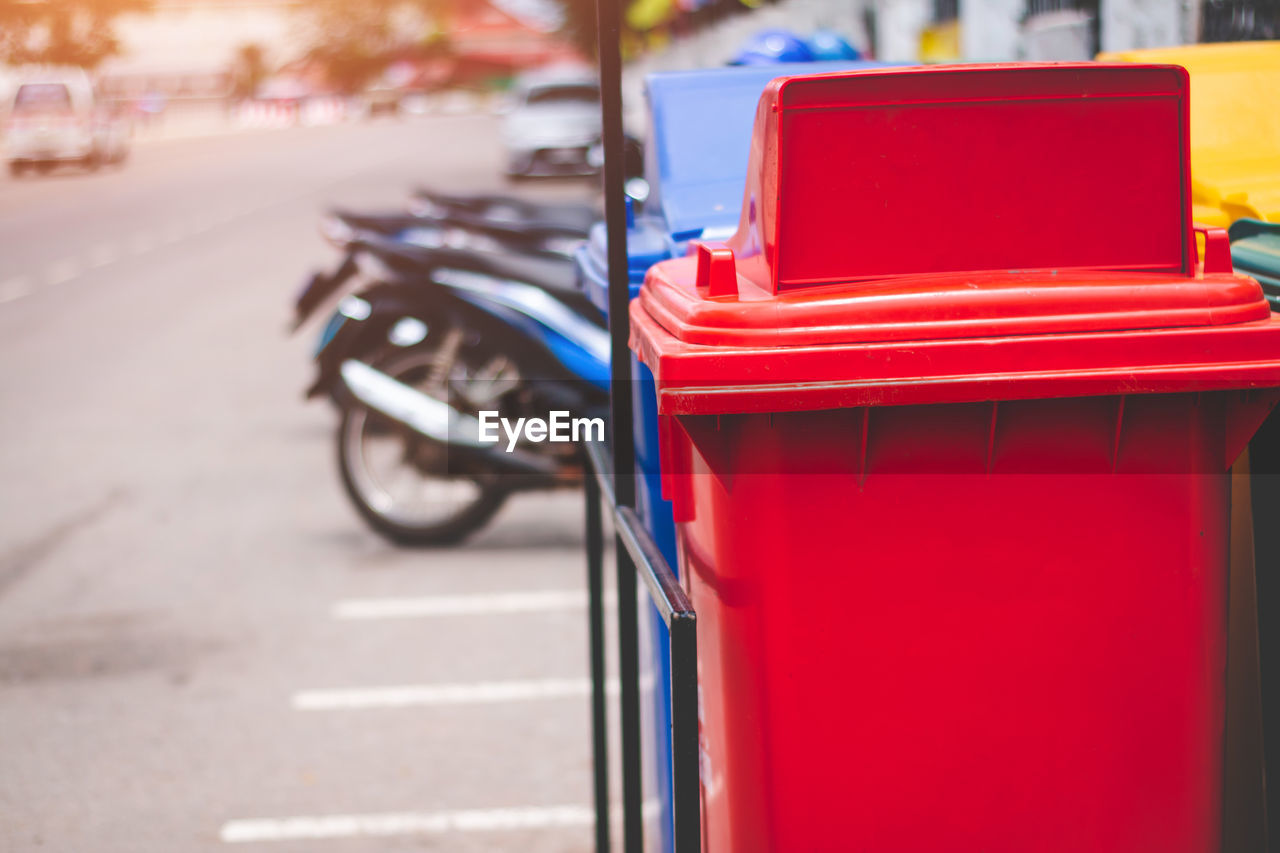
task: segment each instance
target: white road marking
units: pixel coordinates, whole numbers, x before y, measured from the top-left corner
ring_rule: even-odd
[[[219,832],[220,839],[226,843],[336,839],[442,834],[454,832],[482,832],[593,827],[595,823],[594,809],[586,806],[563,805],[462,810],[439,812],[400,812],[369,814],[351,814],[232,820],[224,823]],[[646,801],[641,811],[648,818],[658,815],[659,804],[655,801]],[[616,806],[612,811],[615,817],[621,812]]]
[[[17,276],[0,283],[0,304],[11,302],[30,294],[32,290],[31,281],[27,276]]]
[[[138,255],[146,253],[156,246],[156,241],[155,235],[148,231],[143,231],[135,234],[129,242],[129,250],[131,254]]]
[[[447,615],[479,615],[580,610],[587,606],[587,593],[582,590],[546,590],[492,594],[443,596],[406,598],[351,599],[337,602],[332,609],[332,617],[339,620],[358,620],[411,618]],[[605,603],[611,603],[615,596],[606,592]]]
[[[43,278],[47,285],[58,285],[72,280],[81,274],[83,269],[79,262],[73,258],[58,261],[51,265],[46,271]]]
[[[493,704],[588,696],[591,689],[590,679],[544,679],[540,680],[385,686],[381,687],[307,690],[295,693],[292,698],[292,708],[302,711],[357,710],[475,704]],[[646,694],[654,690],[655,680],[652,671],[640,673],[639,689]],[[606,679],[606,695],[615,696],[620,692],[617,678]]]
[[[388,686],[382,687],[309,690],[295,693],[291,699],[294,710],[310,711],[323,710],[355,710],[472,704],[489,704],[588,696],[591,688],[590,680],[585,678]],[[610,680],[605,687],[612,694],[618,690],[617,680]]]
[[[313,839],[329,839],[374,836],[395,836],[505,830],[518,830],[594,826],[594,809],[582,806],[539,807],[465,810],[446,812],[408,812],[356,815],[338,815],[230,821],[220,829],[220,840],[229,843]]]
[[[120,254],[119,248],[115,244],[109,243],[102,243],[94,247],[89,254],[88,267],[93,268],[102,267],[114,262],[119,258]]]

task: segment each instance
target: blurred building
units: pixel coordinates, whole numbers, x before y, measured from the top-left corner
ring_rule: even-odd
[[[123,50],[98,68],[99,84],[105,93],[120,97],[136,97],[159,94],[171,98],[225,97],[231,87],[230,70],[236,52],[249,43],[261,46],[271,61],[282,62],[293,57],[302,47],[295,13],[305,5],[305,0],[155,0],[150,12],[121,14],[115,26]]]
[[[998,61],[1017,60],[1084,60],[1103,50],[1116,51],[1208,41],[1280,38],[1280,2],[1276,0],[872,0],[869,7],[873,21],[870,34],[878,57],[894,61],[943,61],[954,59]]]
[[[1198,41],[1280,37],[1280,0],[777,0],[745,14],[708,16],[714,5],[698,0],[661,0],[666,43],[650,42],[650,52],[666,56],[639,58],[644,67],[695,67],[723,63],[754,30],[775,25],[805,32],[821,27],[843,32],[867,53],[889,61],[1007,60],[1024,59],[1057,60],[1088,59],[1098,52],[1173,45]],[[236,53],[247,45],[259,45],[270,68],[288,69],[292,80],[315,81],[319,76],[304,57],[306,28],[298,25],[307,0],[156,0],[150,12],[121,15],[116,28],[124,51],[98,69],[103,90],[124,99],[155,95],[186,100],[227,97]],[[388,69],[390,86],[420,90],[489,84],[528,68],[583,58],[558,31],[564,19],[557,0],[454,0],[446,3],[447,49],[428,55],[408,48]],[[690,28],[679,24],[686,18],[708,24]]]
[[[527,4],[481,0],[455,0],[449,18],[449,60],[453,63],[449,79],[453,85],[466,85],[497,77],[509,77],[521,70],[565,62],[586,60],[557,30],[559,22],[546,11]],[[526,9],[541,11],[541,14],[524,13]]]
[[[250,44],[262,49],[268,67],[284,70],[290,85],[319,79],[305,56],[307,27],[298,25],[306,0],[157,0],[150,12],[121,15],[116,26],[122,45],[122,54],[105,62],[98,71],[102,90],[119,97],[137,97],[156,93],[172,98],[225,97],[230,92],[232,66],[238,51]],[[442,21],[448,30],[447,50],[426,58],[409,49],[394,61],[390,75],[409,89],[471,84],[512,75],[521,69],[582,58],[558,32],[557,5],[535,0],[456,0],[443,8]],[[420,33],[406,33],[407,45],[421,41]]]
[[[867,54],[889,61],[906,62],[1048,60],[1085,60],[1101,52],[1176,45],[1192,42],[1280,38],[1280,0],[733,0],[738,14],[707,14],[725,7],[726,0],[627,0],[630,23],[644,31],[648,45],[672,59],[640,60],[656,67],[698,67],[722,64],[753,33],[766,28],[784,28],[805,36],[820,27],[841,32]],[[742,15],[745,6],[759,7]]]

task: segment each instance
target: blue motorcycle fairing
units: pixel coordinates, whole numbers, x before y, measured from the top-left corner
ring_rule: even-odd
[[[518,281],[495,278],[471,271],[440,269],[433,276],[438,282],[453,289],[458,297],[481,309],[500,317],[543,345],[568,371],[602,390],[609,388],[609,339],[607,331],[585,319],[540,288]]]
[[[318,359],[333,340],[348,318],[339,311],[335,311],[324,326],[319,337],[313,353],[313,358]]]

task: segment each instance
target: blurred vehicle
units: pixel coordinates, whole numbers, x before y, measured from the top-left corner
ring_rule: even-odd
[[[538,268],[537,274],[572,281],[572,257],[599,215],[592,206],[569,202],[538,202],[506,195],[490,194],[457,195],[419,189],[410,203],[408,213],[379,213],[365,214],[334,210],[322,216],[318,230],[328,243],[344,252],[344,261],[331,271],[317,271],[310,277],[295,301],[294,329],[302,325],[322,307],[359,284],[354,257],[364,236],[371,235],[426,249],[445,249],[528,259],[526,269]]]
[[[624,193],[637,204],[642,204],[648,199],[650,188],[645,173],[645,151],[643,142],[629,133],[625,133],[623,143]],[[589,165],[598,170],[603,169],[605,158],[603,140],[599,139],[588,151],[587,157]]]
[[[449,248],[475,251],[506,252],[549,256],[565,259],[570,258],[585,238],[584,233],[557,226],[542,226],[535,223],[495,223],[482,217],[457,215],[446,217],[419,216],[412,213],[362,213],[334,210],[321,218],[320,233],[335,248],[343,249],[353,236],[362,231],[372,232],[425,248]]]
[[[415,116],[427,115],[430,111],[432,102],[430,95],[421,91],[403,93],[399,100],[398,111],[404,115]]]
[[[343,299],[322,333],[316,353],[318,375],[307,396],[329,395],[343,410],[337,434],[337,454],[342,482],[357,511],[371,527],[395,543],[424,545],[454,543],[485,525],[513,492],[571,487],[580,484],[583,469],[575,442],[504,435],[501,445],[484,439],[482,428],[486,411],[518,423],[560,411],[570,422],[597,421],[595,440],[603,440],[602,408],[607,404],[609,339],[600,314],[575,285],[572,267],[532,257],[420,247],[364,231],[350,245],[347,262],[355,265],[366,286]]]
[[[98,101],[88,77],[84,70],[51,68],[23,72],[6,107],[6,153],[11,173],[17,177],[28,169],[48,171],[60,164],[77,164],[93,170],[104,164],[123,162],[128,152],[129,126],[109,106]]]
[[[389,87],[377,87],[366,90],[364,97],[367,117],[372,118],[380,116],[388,116],[395,117],[399,115],[401,110],[401,90]]]
[[[810,44],[793,32],[781,29],[765,29],[751,36],[729,62],[730,65],[768,65],[784,63],[793,63],[814,62],[816,58]]]
[[[594,205],[578,202],[559,202],[537,201],[505,194],[481,193],[458,194],[442,192],[423,187],[416,190],[408,206],[410,213],[423,217],[450,218],[458,216],[479,217],[492,224],[525,227],[563,228],[585,237],[594,223],[601,218],[601,214]]]
[[[600,90],[597,82],[590,72],[576,69],[550,69],[525,75],[518,79],[505,110],[502,139],[507,159],[507,173],[514,177],[541,175],[592,175],[600,169],[591,163],[587,153],[601,136]]]
[[[321,235],[332,245],[344,251],[343,261],[331,271],[318,270],[311,275],[295,299],[295,314],[292,328],[298,329],[335,298],[367,283],[361,280],[357,256],[366,249],[365,243],[368,238],[378,238],[423,249],[471,253],[476,255],[522,259],[521,273],[525,278],[530,274],[572,280],[572,253],[583,240],[576,239],[562,249],[556,241],[565,238],[484,232],[402,215],[398,217],[329,213],[320,222]]]
[[[608,382],[608,339],[601,314],[577,285],[575,269],[560,243],[577,245],[598,214],[589,204],[539,201],[494,193],[458,194],[418,189],[406,214],[361,214],[333,211],[321,218],[321,234],[344,254],[336,269],[314,273],[295,300],[294,329],[335,301],[313,353],[317,373],[305,396],[329,398],[342,412],[336,449],[343,488],[363,520],[387,539],[401,544],[438,545],[456,542],[485,525],[510,495],[523,491],[575,487],[582,481],[580,451],[572,443],[504,435],[500,447],[477,432],[487,412],[498,412],[515,424],[555,412],[583,425],[597,422],[602,441]]]

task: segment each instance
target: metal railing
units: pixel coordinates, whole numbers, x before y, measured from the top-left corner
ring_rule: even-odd
[[[586,446],[589,469],[585,481],[588,599],[591,651],[594,782],[598,851],[609,850],[609,818],[603,581],[605,545],[602,506],[608,506],[616,536],[618,618],[620,659],[635,656],[638,670],[629,677],[624,666],[621,681],[623,764],[623,803],[624,849],[629,853],[643,849],[641,771],[639,750],[638,625],[637,574],[669,630],[672,769],[675,853],[698,853],[701,848],[696,614],[680,582],[633,508],[616,504],[611,463],[599,445]],[[635,744],[634,753],[627,753],[627,743]]]

